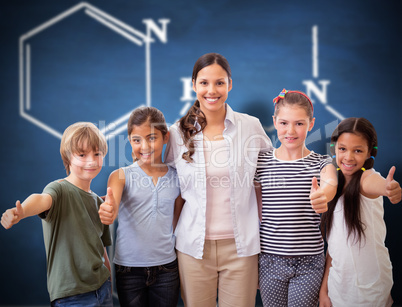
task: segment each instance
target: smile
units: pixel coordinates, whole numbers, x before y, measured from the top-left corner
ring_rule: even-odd
[[[209,98],[205,97],[205,101],[206,99],[207,101],[212,103],[217,101],[219,98]]]
[[[353,169],[356,165],[357,164],[348,164],[342,163],[343,167],[347,170]]]
[[[141,156],[145,158],[151,157],[150,156],[154,153],[152,152],[148,153],[140,153]]]

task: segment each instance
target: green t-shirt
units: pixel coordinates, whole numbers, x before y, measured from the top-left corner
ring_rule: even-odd
[[[53,200],[51,209],[41,214],[45,247],[47,258],[47,277],[48,289],[51,301],[60,298],[89,292],[97,289],[110,277],[110,272],[104,264],[104,247],[112,244],[109,227],[101,223],[98,212],[102,199],[94,193],[89,193],[80,189],[66,180],[58,180],[47,185],[43,192],[50,195]]]

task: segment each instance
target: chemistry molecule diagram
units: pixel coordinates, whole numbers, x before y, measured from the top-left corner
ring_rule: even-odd
[[[19,42],[19,113],[21,117],[54,136],[61,139],[62,133],[45,121],[45,119],[41,119],[33,114],[32,109],[34,106],[38,108],[46,108],[47,106],[40,105],[41,101],[32,101],[32,58],[31,54],[35,52],[31,46],[30,41],[48,31],[53,27],[63,22],[69,17],[80,12],[84,12],[87,17],[92,19],[99,23],[136,46],[145,49],[145,72],[144,83],[145,101],[135,107],[143,105],[151,106],[151,44],[155,42],[153,36],[155,36],[163,43],[167,43],[167,26],[171,20],[167,19],[159,19],[157,24],[153,19],[143,19],[142,21],[146,27],[146,32],[145,34],[105,12],[86,2],[82,2],[77,5],[58,15],[44,23],[34,28],[20,37]],[[100,128],[108,140],[126,129],[126,123],[133,108],[129,110],[119,117],[108,121],[109,124],[102,127],[100,122]]]
[[[144,85],[144,100],[122,114],[116,118],[107,118],[108,125],[100,123],[99,127],[108,140],[126,129],[126,123],[133,109],[142,105],[151,106],[151,44],[155,42],[154,36],[163,43],[167,43],[167,26],[171,19],[160,19],[156,22],[151,19],[142,19],[146,27],[146,34],[140,31],[86,2],[82,2],[43,23],[37,26],[20,37],[19,44],[19,113],[21,117],[57,138],[61,138],[62,133],[44,119],[37,116],[32,112],[33,106],[43,107],[40,101],[32,101],[32,58],[33,48],[30,43],[31,40],[63,22],[69,17],[82,11],[86,16],[112,31],[116,35],[120,36],[137,47],[144,49],[145,56],[141,59],[145,68]],[[318,80],[319,74],[318,31],[318,25],[313,25],[312,30],[312,79],[302,81],[307,95],[311,98],[313,103],[320,102],[326,110],[340,120],[345,117],[328,104],[327,95],[329,80]],[[184,77],[179,80],[182,84],[182,95],[179,99],[183,104],[177,119],[185,114],[195,100],[191,77]],[[267,132],[272,131],[274,127],[264,127]],[[318,140],[319,136],[312,134],[311,138]]]

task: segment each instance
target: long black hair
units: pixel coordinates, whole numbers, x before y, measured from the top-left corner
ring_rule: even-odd
[[[377,154],[377,134],[372,124],[366,118],[356,118],[352,117],[341,121],[331,136],[331,143],[330,148],[334,165],[336,165],[335,154],[335,147],[339,137],[344,133],[350,133],[358,135],[362,137],[367,141],[369,153],[371,157],[366,160],[363,166],[364,170],[361,170],[354,173],[351,180],[345,188],[345,178],[343,174],[339,169],[338,174],[338,185],[336,194],[332,201],[328,202],[328,211],[321,215],[321,229],[324,236],[325,232],[327,237],[330,235],[333,223],[333,214],[338,200],[343,194],[344,198],[344,216],[349,238],[352,233],[359,243],[364,236],[365,225],[361,222],[360,197],[360,180],[364,171],[370,169],[374,166],[374,158]]]

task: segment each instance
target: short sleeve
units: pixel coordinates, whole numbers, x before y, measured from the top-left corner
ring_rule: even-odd
[[[322,171],[322,169],[326,166],[330,164],[332,164],[332,158],[328,155],[323,155],[321,156],[320,167],[320,171]]]
[[[43,193],[45,194],[49,194],[52,198],[52,205],[50,209],[46,211],[39,214],[38,216],[42,219],[46,221],[49,221],[53,219],[57,214],[58,210],[58,206],[56,205],[60,200],[62,196],[62,187],[58,181],[55,181],[50,183],[44,188]]]

